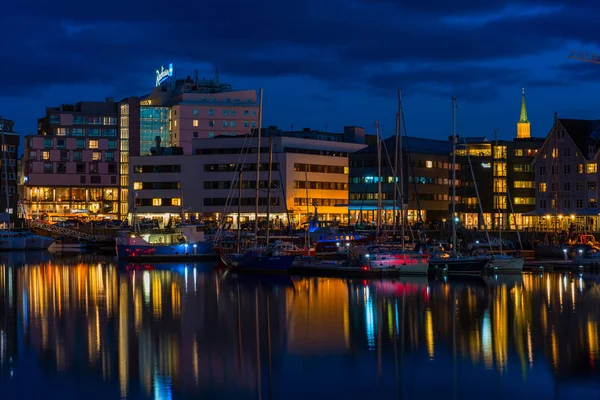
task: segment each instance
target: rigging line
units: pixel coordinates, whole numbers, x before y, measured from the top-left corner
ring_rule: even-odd
[[[238,162],[230,183],[230,187],[228,195],[226,200],[225,207],[223,213],[224,215],[228,213],[230,208],[233,201],[235,189],[235,182],[237,178],[239,182],[239,174],[240,170],[242,171],[245,164],[246,158],[250,150],[248,143],[250,136],[246,136],[241,149],[240,154],[238,158]],[[224,229],[224,224],[220,224],[216,235],[215,236],[215,242],[219,239]]]
[[[288,230],[289,230],[290,238],[294,239],[293,232],[290,218],[289,209],[287,205],[287,197],[285,193],[285,186],[283,183],[283,177],[281,172],[281,168],[279,166],[280,165],[278,157],[278,153],[274,153],[277,166],[278,164],[278,168],[280,183],[280,187],[282,194],[284,202],[284,206],[286,211]]]
[[[417,184],[415,178],[415,174],[414,165],[412,162],[411,152],[409,143],[407,130],[406,119],[404,115],[404,111],[402,111],[402,119],[404,130],[404,134],[406,138],[406,147],[407,151],[406,151],[408,158],[408,164],[411,172],[414,189],[419,221],[422,225],[423,229],[422,230],[422,237],[425,243],[426,242],[425,225],[422,216],[419,197]]]

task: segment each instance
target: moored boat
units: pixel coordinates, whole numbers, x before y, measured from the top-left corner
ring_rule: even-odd
[[[205,240],[203,231],[197,225],[191,224],[181,226],[177,231],[169,232],[154,232],[138,235],[120,236],[116,238],[116,249],[117,255],[120,260],[142,260],[165,261],[169,260],[206,259],[217,258],[215,251],[213,249],[213,242]]]
[[[450,256],[452,257],[440,258],[433,258],[429,260],[429,272],[440,272],[455,275],[480,275],[484,269],[490,262],[489,258],[481,257],[472,257]]]
[[[401,251],[388,250],[377,246],[372,246],[368,248],[368,253],[362,257],[362,266],[368,269],[377,268],[387,268],[392,269],[399,274],[404,274],[427,275],[429,267],[429,257],[425,254],[419,252]]]
[[[519,257],[515,257],[510,255],[500,254],[496,254],[491,256],[490,262],[486,268],[488,271],[495,273],[521,273],[523,269],[524,263],[524,259]]]

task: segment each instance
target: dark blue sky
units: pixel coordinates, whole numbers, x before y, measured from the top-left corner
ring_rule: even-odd
[[[3,34],[0,43],[0,115],[15,120],[18,133],[34,134],[37,118],[44,115],[44,107],[73,102],[145,94],[153,88],[156,68],[174,61],[176,75],[188,76],[197,68],[201,77],[211,77],[217,67],[223,80],[238,88],[264,88],[264,124],[285,127],[341,130],[344,125],[360,125],[372,132],[377,118],[385,135],[394,132],[396,89],[402,88],[408,134],[444,139],[451,131],[451,94],[459,97],[458,129],[461,134],[493,137],[493,128],[499,128],[501,138],[513,138],[519,114],[521,87],[525,87],[533,136],[546,136],[556,110],[561,117],[600,118],[597,101],[600,75],[600,65],[567,59],[571,50],[600,52],[597,18],[600,13],[598,0],[522,0],[517,3],[505,0],[461,0],[457,1],[423,0],[321,0],[275,1],[225,0],[195,3],[177,0],[160,3],[108,0],[102,2],[33,0],[26,2],[11,1],[4,4],[0,18]]]

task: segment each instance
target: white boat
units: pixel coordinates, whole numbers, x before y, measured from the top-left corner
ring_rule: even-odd
[[[29,232],[25,233],[25,250],[46,250],[54,243],[54,239],[44,236],[39,235]]]
[[[406,274],[427,275],[429,267],[429,260],[428,256],[420,252],[398,251],[383,249],[377,246],[368,247],[368,253],[363,256],[361,266],[368,269],[375,268],[379,269],[384,268],[388,268],[402,274]]]
[[[490,272],[499,273],[521,273],[523,269],[524,263],[524,258],[514,257],[510,255],[501,254],[498,254],[491,256],[490,261],[487,268]]]

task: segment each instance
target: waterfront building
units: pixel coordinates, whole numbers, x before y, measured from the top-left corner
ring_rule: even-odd
[[[0,115],[0,143],[2,152],[0,160],[2,167],[0,175],[0,214],[8,213],[9,218],[13,220],[17,217],[18,191],[18,183],[17,164],[20,139],[19,133],[15,133],[14,124],[13,120],[3,119]]]
[[[599,213],[598,202],[598,149],[600,145],[600,120],[589,120],[556,118],[554,123],[534,161],[536,184],[536,200],[537,208],[536,213],[539,229],[556,230],[569,229],[571,226],[586,230],[596,230],[598,226],[598,217]]]
[[[402,166],[406,215],[409,223],[444,221],[448,216],[450,158],[452,147],[450,141],[410,137],[402,137]],[[382,140],[381,178],[378,178],[378,160],[376,140],[369,146],[350,155],[349,204],[350,223],[364,225],[375,224],[377,220],[379,179],[381,179],[382,193],[381,204],[383,208],[381,222],[386,225],[392,225],[394,221],[394,187],[400,183],[394,172],[396,140],[395,136]],[[396,218],[399,222],[400,195],[396,193]]]
[[[172,63],[169,68],[171,74],[156,80],[156,86],[149,95],[140,98],[140,132],[139,153],[130,153],[134,155],[146,155],[154,145],[156,137],[160,137],[162,145],[166,147],[181,147],[186,155],[192,154],[192,139],[212,138],[225,135],[234,136],[247,135],[258,126],[259,101],[257,90],[235,90],[230,83],[221,83],[218,70],[214,78],[198,78],[198,70],[193,77],[179,78],[174,75]],[[157,70],[157,78],[162,75]]]
[[[535,209],[535,173],[531,163],[545,139],[531,137],[530,126],[527,116],[525,98],[522,94],[520,118],[517,124],[517,137],[512,140],[491,140],[485,137],[465,138],[457,138],[457,179],[461,184],[456,186],[457,204],[456,211],[462,224],[468,228],[511,229],[534,226],[534,219],[531,214]],[[477,191],[474,184],[474,179],[477,184]]]
[[[131,201],[136,204],[136,214],[140,217],[154,218],[166,223],[170,217],[176,217],[222,220],[237,226],[238,201],[241,195],[241,224],[254,221],[256,200],[257,138],[248,136],[240,137],[219,136],[212,139],[192,139],[193,154],[185,154],[184,148],[160,149],[157,142],[151,156],[130,157],[130,181],[132,185]],[[313,205],[317,205],[322,220],[336,220],[343,223],[347,222],[348,184],[348,155],[367,146],[358,143],[329,140],[334,137],[345,137],[364,142],[364,128],[346,127],[344,133],[338,134],[318,133],[314,131],[283,132],[272,127],[263,130],[260,151],[259,219],[266,218],[269,165],[269,145],[272,140],[273,152],[270,195],[271,199],[271,222],[286,224],[288,220],[295,226],[303,224],[314,211]],[[326,140],[303,137],[316,137],[320,136]],[[237,185],[241,179],[241,189]]]
[[[108,97],[105,102],[80,102],[73,105],[65,105],[47,108],[45,117],[38,119],[38,134],[25,137],[25,149],[22,162],[23,172],[23,205],[27,218],[39,218],[48,213],[68,214],[83,213],[96,218],[119,218],[119,160],[119,103]]]

